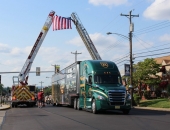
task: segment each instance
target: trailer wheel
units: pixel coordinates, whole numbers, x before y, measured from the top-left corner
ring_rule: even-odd
[[[76,111],[77,107],[77,100],[78,99],[74,98],[74,108]]]
[[[77,102],[77,110],[81,110],[80,105],[80,101],[78,97]]]
[[[92,104],[92,112],[93,114],[97,114],[97,111],[95,99],[93,99]]]

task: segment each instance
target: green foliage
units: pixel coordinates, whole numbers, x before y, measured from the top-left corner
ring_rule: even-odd
[[[134,101],[136,105],[139,105],[140,101],[141,98],[140,98],[139,94],[135,93],[133,95]]]
[[[158,87],[155,91],[156,97],[161,97],[161,91]]]
[[[144,96],[146,99],[150,99],[151,96],[150,91],[145,90],[144,92]]]
[[[159,82],[161,81],[159,76],[155,74],[158,73],[160,70],[160,64],[157,64],[155,60],[152,58],[148,58],[146,59],[142,62],[137,63],[139,64],[134,65],[135,72],[133,74],[133,78],[134,84],[138,84],[139,82],[149,85],[153,85],[161,83]]]
[[[44,88],[44,94],[47,95],[51,95],[52,93],[52,88],[51,87],[48,87]]]
[[[170,97],[170,84],[168,84],[167,88],[167,92]]]
[[[3,89],[3,84],[0,84],[0,91],[4,90]]]

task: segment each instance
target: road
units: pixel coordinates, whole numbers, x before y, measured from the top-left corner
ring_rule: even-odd
[[[123,115],[122,112],[113,111],[103,112],[95,115],[90,112],[74,110],[73,108],[65,107],[54,107],[50,105],[43,108],[39,108],[35,107],[31,108],[24,107],[14,108],[7,110],[6,111],[6,115],[4,119],[4,121],[1,127],[2,130],[114,130],[162,130],[166,130],[170,128],[170,112],[168,112],[148,110],[132,109],[129,115]]]

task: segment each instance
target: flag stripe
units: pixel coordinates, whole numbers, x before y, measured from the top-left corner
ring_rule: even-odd
[[[53,31],[56,30],[68,29],[72,29],[71,26],[71,17],[65,18],[66,17],[57,16],[57,15],[53,17]]]

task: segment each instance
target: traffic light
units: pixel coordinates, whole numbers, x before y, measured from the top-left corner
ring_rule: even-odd
[[[40,67],[36,67],[36,76],[40,76]]]
[[[0,85],[1,83],[1,74],[0,76]]]

